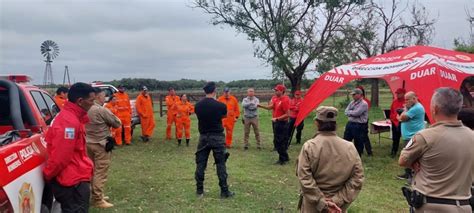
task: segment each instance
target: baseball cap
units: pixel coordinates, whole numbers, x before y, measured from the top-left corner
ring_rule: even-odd
[[[209,94],[215,91],[216,87],[216,84],[215,83],[211,81],[212,82],[205,83],[207,84],[203,87],[203,91],[204,90],[206,94]]]
[[[286,89],[287,88],[283,85],[281,84],[277,84],[279,85],[276,85],[274,89],[275,91],[279,91],[284,92]]]
[[[230,90],[230,88],[226,87],[224,88],[224,92],[229,92]]]
[[[147,91],[149,89],[145,86],[142,86],[142,90]]]
[[[297,90],[297,92],[296,90],[294,94],[297,95],[301,95],[301,91],[299,90]]]
[[[406,92],[407,91],[403,88],[398,88],[395,93],[400,94],[401,93],[405,94]]]
[[[325,106],[321,106],[316,109],[316,115],[315,119],[327,122],[328,121],[336,121],[336,119],[338,111],[335,107]]]
[[[358,88],[354,89],[351,93],[351,95],[358,94],[363,94],[362,90]]]

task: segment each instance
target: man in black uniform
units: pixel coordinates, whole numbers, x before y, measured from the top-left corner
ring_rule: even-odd
[[[198,197],[202,197],[204,193],[203,184],[205,176],[205,171],[211,149],[212,150],[216,166],[219,183],[221,190],[221,198],[228,198],[234,196],[233,192],[229,191],[227,182],[226,161],[226,154],[224,129],[222,124],[222,120],[227,114],[227,110],[226,105],[215,100],[216,93],[215,92],[216,86],[214,82],[208,82],[203,89],[207,96],[195,105],[195,110],[198,120],[198,126],[200,135],[196,155],[196,168],[195,177]]]

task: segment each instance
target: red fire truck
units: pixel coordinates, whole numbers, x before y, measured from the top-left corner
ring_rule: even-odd
[[[29,83],[31,78],[25,75],[9,75],[5,76],[0,76],[0,212],[40,212],[42,208],[51,207],[52,195],[45,188],[42,172],[47,157],[46,144],[44,137],[50,123],[59,112],[59,110],[51,96],[45,91]]]

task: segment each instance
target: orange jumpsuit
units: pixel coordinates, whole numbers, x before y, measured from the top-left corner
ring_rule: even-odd
[[[68,99],[65,99],[62,97],[58,95],[55,95],[54,97],[56,105],[60,108],[58,109],[62,109],[64,105],[67,100]]]
[[[195,112],[194,111],[194,107],[191,103],[187,102],[180,102],[177,106],[176,122],[177,132],[177,139],[181,139],[182,137],[182,132],[184,127],[185,133],[185,135],[186,139],[190,139],[190,128],[191,124],[190,115]]]
[[[153,135],[153,131],[155,126],[154,116],[153,109],[153,105],[151,97],[149,94],[145,95],[141,93],[140,93],[137,98],[135,104],[136,102],[136,109],[139,116],[142,130],[142,136],[146,137],[150,137]]]
[[[130,145],[131,141],[131,119],[132,111],[128,94],[124,92],[123,93],[119,92],[118,92],[113,95],[116,97],[116,101],[117,117],[121,120],[122,124],[122,127],[118,128],[120,129],[120,134],[115,137],[117,144],[118,145],[122,145],[122,130],[124,133],[125,143]]]
[[[114,115],[118,117],[118,113],[117,109],[116,104],[115,104],[111,102],[107,103],[106,103],[104,107],[105,107],[111,111]],[[121,135],[121,129],[119,128],[111,128],[112,137],[116,138],[119,135]]]
[[[176,127],[176,120],[177,108],[177,104],[181,102],[179,96],[174,95],[174,96],[169,95],[165,98],[167,109],[167,122],[166,135],[166,139],[171,139],[171,127],[174,122],[175,124],[175,129]],[[177,132],[175,132],[175,135],[177,139]]]
[[[239,103],[236,97],[231,95],[227,98],[223,95],[218,98],[218,101],[224,103],[227,107],[227,116],[223,119],[222,120],[224,129],[225,127],[226,137],[226,147],[231,147],[232,145],[232,138],[234,125],[237,119],[240,115]]]

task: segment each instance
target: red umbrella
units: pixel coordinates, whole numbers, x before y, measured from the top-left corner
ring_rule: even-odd
[[[471,54],[427,46],[414,46],[406,48],[392,51],[387,53],[337,67],[321,75],[319,79],[315,81],[307,92],[301,106],[295,125],[297,125],[315,108],[338,89],[353,80],[364,78],[377,78],[384,79],[388,84],[393,94],[394,94],[397,88],[404,88],[408,91],[414,91],[428,114],[428,118],[432,121],[430,110],[430,101],[435,89],[441,87],[451,87],[459,90],[461,84],[464,79],[470,76],[474,76],[474,54]]]

